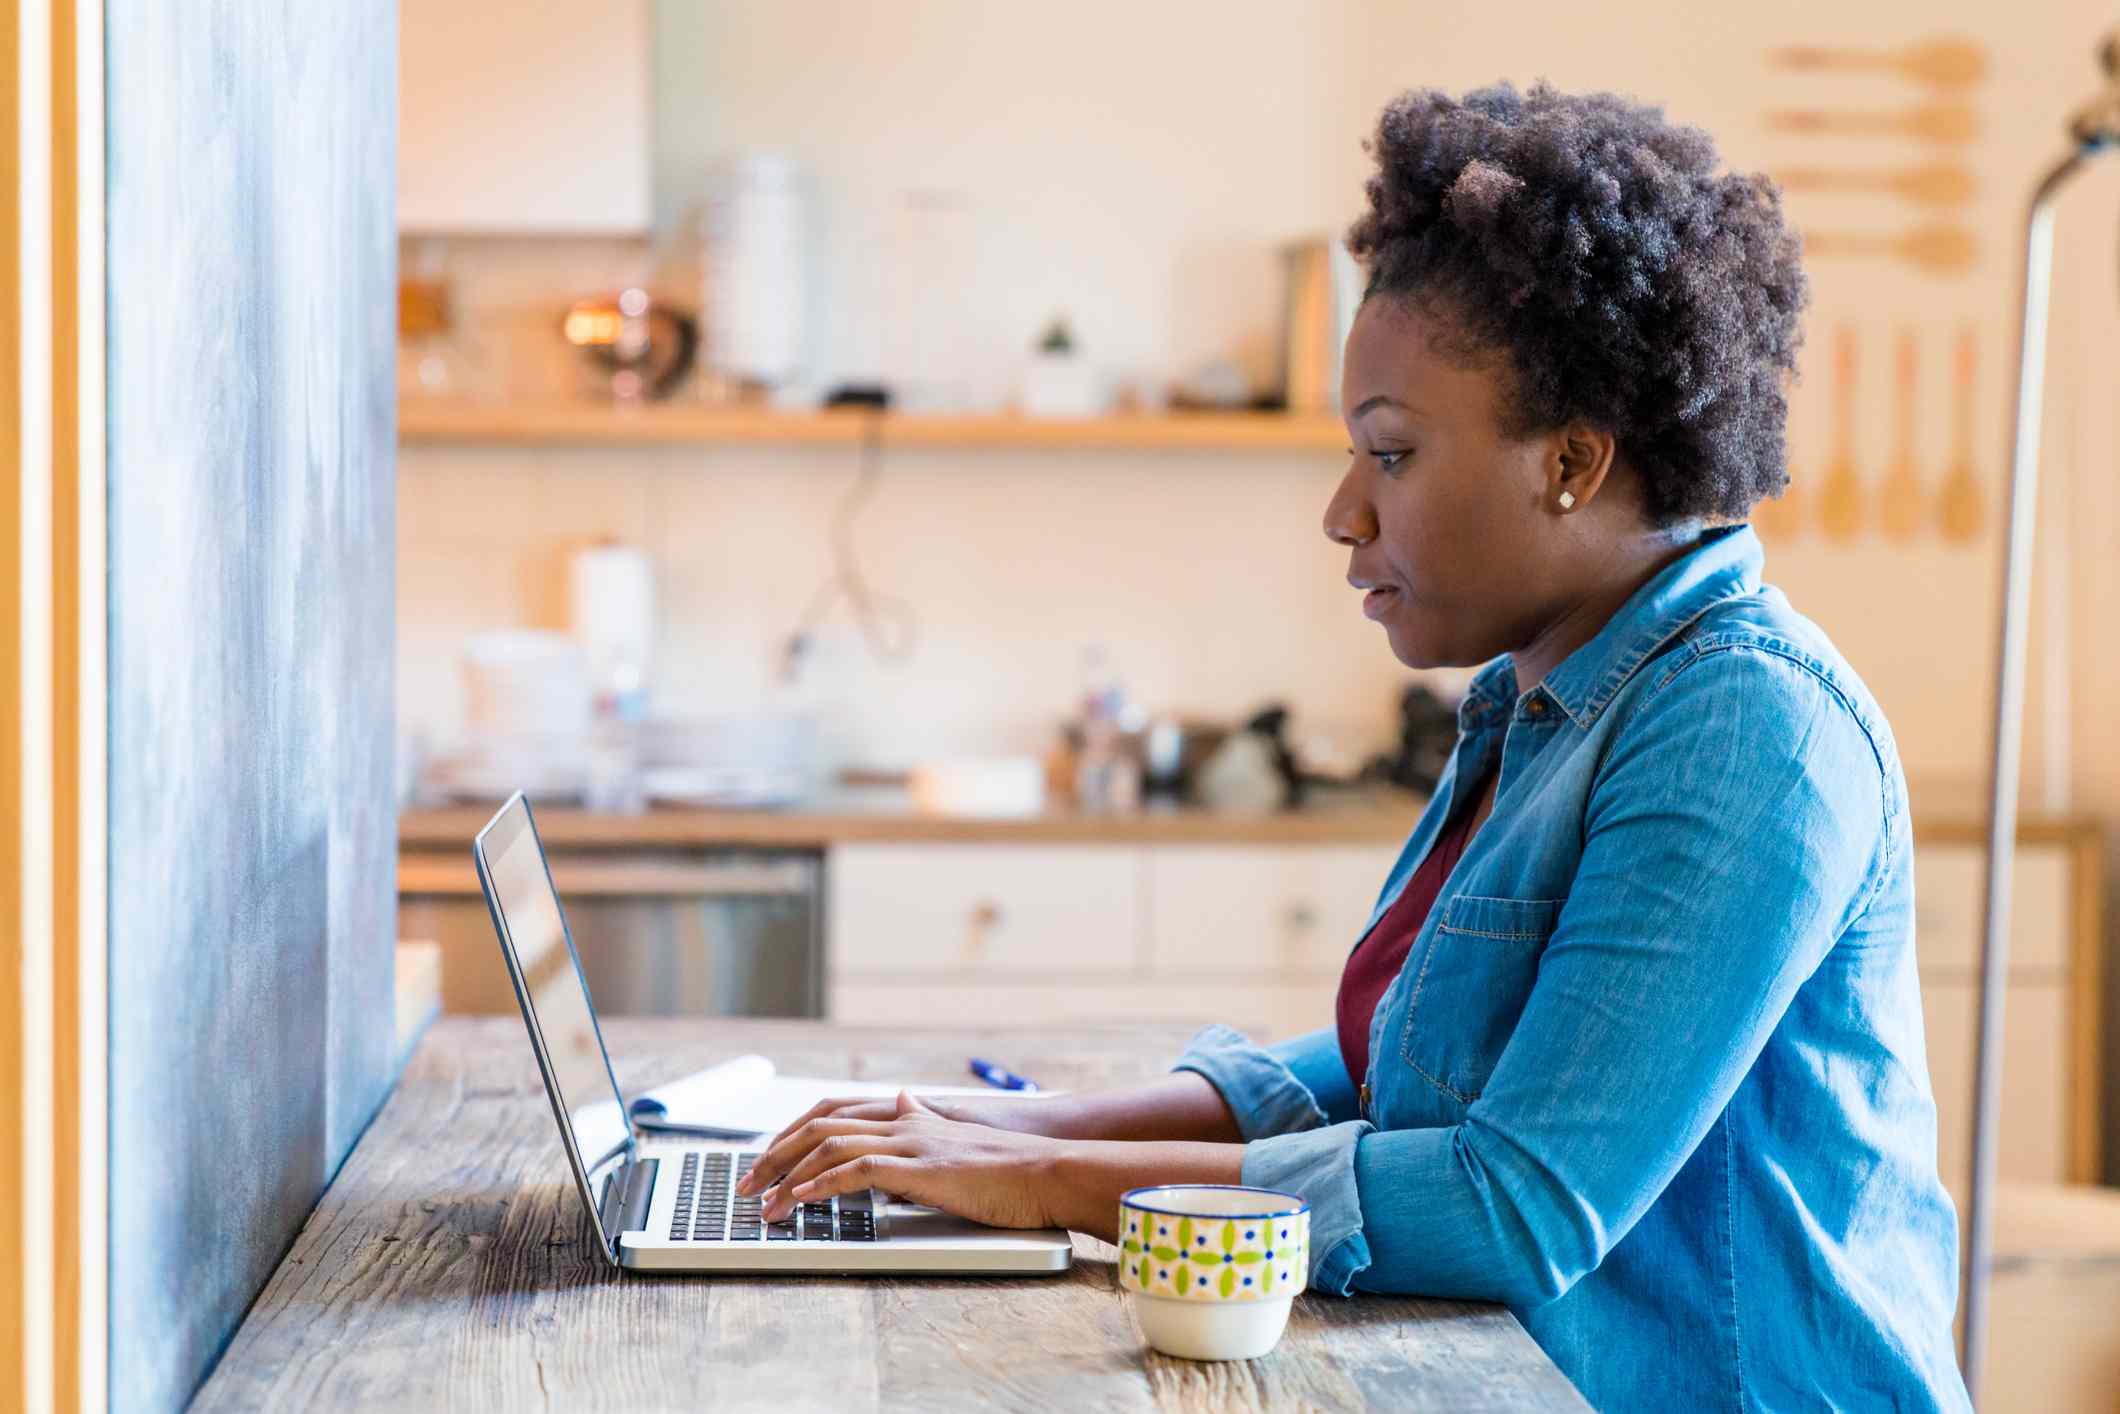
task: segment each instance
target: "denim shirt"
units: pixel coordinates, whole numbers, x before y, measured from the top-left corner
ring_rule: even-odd
[[[1461,707],[1454,757],[1386,882],[1369,927],[1396,898],[1450,813],[1456,785],[1500,771],[1491,815],[1467,848],[1372,1019],[1367,1083],[1353,1087],[1331,1027],[1269,1049],[1213,1026],[1177,1062],[1217,1086],[1245,1136],[1244,1182],[1300,1194],[1312,1204],[1312,1286],[1502,1301],[1595,1406],[1615,1409],[1970,1408],[1951,1350],[1957,1262],[1956,1216],[1940,1180],[1916,973],[1911,842],[1904,775],[1880,709],[1822,632],[1761,581],[1762,549],[1748,526],[1713,531],[1639,590],[1598,635],[1521,696],[1506,657],[1481,670]]]

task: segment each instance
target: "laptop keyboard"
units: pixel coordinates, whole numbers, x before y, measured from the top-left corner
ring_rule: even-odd
[[[694,1152],[684,1155],[669,1235],[671,1241],[718,1242],[871,1242],[876,1240],[870,1193],[864,1192],[801,1205],[783,1221],[768,1223],[762,1217],[762,1198],[736,1196],[733,1185],[760,1157],[759,1153]]]

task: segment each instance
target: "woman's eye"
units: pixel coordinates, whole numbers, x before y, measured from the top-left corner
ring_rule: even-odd
[[[1365,448],[1363,454],[1369,455],[1378,462],[1380,468],[1388,472],[1394,469],[1398,462],[1410,454],[1405,451],[1370,451]],[[1351,457],[1357,455],[1357,448],[1349,447],[1346,452]]]

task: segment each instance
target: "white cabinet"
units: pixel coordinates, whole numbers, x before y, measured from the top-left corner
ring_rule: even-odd
[[[651,218],[652,97],[649,62],[650,9],[647,0],[543,0],[535,5],[476,0],[404,0],[399,12],[399,229],[416,232],[619,233],[645,231]]]
[[[1136,850],[1101,846],[862,844],[837,847],[828,862],[827,911],[832,977],[946,975],[969,979],[1087,974],[1124,976],[1137,970],[1140,957],[1141,859]]]
[[[1982,923],[1985,848],[1970,844],[1944,843],[1919,845],[1915,855],[1917,959],[1925,974],[1977,974]],[[2019,976],[2038,974],[2056,981],[2072,964],[2073,919],[2070,845],[2041,843],[2019,846],[2013,868],[2011,948],[2010,967]]]
[[[2072,1082],[2069,1045],[2069,996],[2060,983],[2017,980],[2011,984],[2005,1010],[2005,1041],[1998,1170],[2004,1179],[2055,1183],[2071,1177],[2070,1133]],[[1931,1084],[1938,1108],[1938,1171],[1963,1209],[1970,1173],[1975,1034],[1979,987],[1971,981],[1922,978],[1922,999]]]
[[[986,1023],[1223,1022],[1262,1039],[1281,1038],[1329,1024],[1339,971],[1397,854],[1395,845],[1128,845],[850,844],[833,848],[828,861],[829,1015],[856,1024],[913,1024],[969,1015]]]
[[[1225,976],[1323,976],[1336,979],[1363,928],[1398,850],[1395,846],[1172,846],[1147,851],[1147,930],[1150,967],[1159,974]]]
[[[2010,972],[2006,1005],[1997,1172],[2006,1180],[2048,1184],[2093,1180],[2098,1168],[2099,1042],[2100,981],[2095,942],[2098,861],[2087,835],[2019,844],[2013,869]],[[1921,843],[1916,850],[1916,942],[1931,1083],[1938,1110],[1938,1167],[1962,1211],[1969,1182],[1985,850],[1972,842]]]

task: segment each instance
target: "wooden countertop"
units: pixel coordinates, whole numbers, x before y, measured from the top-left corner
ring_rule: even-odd
[[[1333,797],[1297,812],[1237,813],[1188,808],[1159,809],[1130,814],[1089,814],[1062,808],[1016,818],[924,814],[913,809],[902,791],[848,790],[796,809],[753,811],[659,808],[635,815],[598,814],[569,807],[538,810],[539,834],[548,845],[587,848],[725,847],[818,850],[850,842],[937,843],[1185,844],[1394,844],[1404,840],[1418,819],[1426,798],[1407,792],[1386,789]],[[1918,784],[1911,792],[1917,838],[1927,843],[1980,844],[1985,840],[1985,799],[1967,786]],[[399,820],[400,847],[405,850],[463,851],[493,811],[487,805],[408,810]],[[2081,843],[2094,837],[2098,827],[2091,818],[2026,811],[2019,818],[2019,840],[2029,843]]]
[[[1063,808],[1015,818],[925,814],[912,809],[900,791],[869,791],[827,796],[814,805],[785,810],[743,811],[660,808],[636,815],[598,814],[570,808],[538,809],[539,836],[550,846],[633,848],[714,846],[819,849],[848,842],[1262,844],[1395,843],[1404,839],[1418,819],[1425,799],[1407,792],[1381,792],[1292,812],[1236,813],[1177,808],[1126,814],[1088,814]],[[400,848],[463,850],[492,813],[488,806],[411,810],[399,819]]]
[[[410,1409],[470,1408],[874,1410],[1335,1408],[1577,1410],[1588,1407],[1504,1308],[1442,1301],[1303,1295],[1278,1350],[1260,1361],[1202,1364],[1150,1354],[1115,1279],[1115,1248],[1078,1235],[1072,1272],[1035,1280],[622,1276],[607,1265],[587,1232],[519,1020],[448,1018],[431,1028],[402,1080],[308,1221],[191,1408]],[[1184,1041],[1181,1031],[1140,1027],[994,1031],[852,1029],[817,1023],[613,1019],[604,1028],[624,1087],[647,1086],[749,1050],[769,1054],[794,1073],[957,1082],[966,1055],[994,1050],[1065,1088],[1128,1082],[1158,1073]]]

